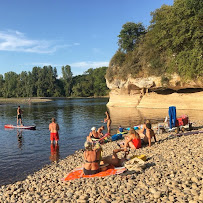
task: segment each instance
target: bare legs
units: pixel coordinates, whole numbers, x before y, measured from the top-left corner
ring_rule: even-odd
[[[130,142],[128,137],[125,137],[125,142],[120,144],[120,147],[125,149],[123,150],[126,151],[127,151],[127,147],[134,149],[136,149],[136,148],[131,140]]]
[[[110,128],[111,124],[111,121],[109,119],[107,122],[107,131],[110,135],[111,126]]]

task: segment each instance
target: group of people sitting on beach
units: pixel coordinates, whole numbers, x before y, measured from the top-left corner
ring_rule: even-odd
[[[95,127],[92,127],[91,131],[87,137],[87,139],[84,146],[85,146],[84,157],[85,163],[83,167],[83,171],[85,175],[92,175],[98,173],[107,169],[108,165],[112,165],[116,167],[121,167],[127,160],[126,156],[129,152],[130,149],[140,149],[142,144],[148,144],[149,147],[151,147],[151,141],[153,137],[155,142],[156,142],[156,137],[154,132],[151,128],[151,124],[148,119],[140,130],[137,133],[134,128],[130,128],[129,133],[125,136],[124,140],[125,141],[118,144],[119,148],[120,149],[115,149],[113,150],[113,154],[111,156],[103,157],[101,156],[102,150],[102,148],[99,141],[105,136],[109,136],[110,135],[110,131],[105,135],[103,135],[104,126],[101,126],[97,131]],[[117,153],[123,151],[124,153],[124,157],[120,159],[118,158]],[[120,132],[122,128],[120,125],[118,131]]]
[[[156,143],[156,139],[154,131],[151,128],[151,124],[148,119],[137,133],[134,128],[130,128],[128,134],[125,136],[124,141],[118,144],[119,149],[114,149],[112,156],[102,157],[102,151],[101,142],[104,138],[111,137],[110,131],[111,121],[109,113],[105,111],[106,117],[103,122],[107,124],[107,132],[104,136],[103,130],[106,128],[102,125],[100,128],[96,129],[96,127],[92,127],[90,132],[86,139],[85,145],[84,157],[85,163],[83,167],[83,171],[85,175],[92,175],[105,170],[108,168],[108,165],[112,165],[116,167],[124,166],[123,165],[127,159],[126,157],[130,149],[139,149],[144,144],[148,144],[150,148],[152,137]],[[56,122],[55,118],[52,118],[52,123],[49,124],[50,136],[51,143],[55,142],[58,143],[59,138],[58,134],[59,126]],[[117,155],[117,153],[122,151],[124,152],[124,157],[120,159]],[[117,132],[122,134],[123,129],[120,125]]]

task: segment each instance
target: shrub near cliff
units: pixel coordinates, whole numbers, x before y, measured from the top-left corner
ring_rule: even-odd
[[[107,80],[110,82],[116,78],[125,80],[129,75],[134,78],[152,76],[152,75],[159,76],[163,76],[163,74],[171,75],[176,73],[181,77],[183,81],[186,80],[197,79],[203,81],[203,68],[202,57],[203,49],[201,28],[203,27],[203,5],[202,1],[194,0],[175,0],[173,6],[164,5],[160,8],[151,13],[152,17],[151,23],[145,35],[144,29],[137,36],[133,30],[138,24],[130,23],[131,27],[128,26],[129,22],[124,25],[120,33],[118,43],[120,48],[112,58],[106,75]],[[125,37],[131,39],[136,38],[136,43],[133,44],[133,50],[123,47],[128,47],[127,45],[123,46],[123,42],[128,43],[130,48],[133,40],[129,41],[120,39]],[[132,31],[125,32],[127,26]],[[129,36],[130,32],[134,36]]]

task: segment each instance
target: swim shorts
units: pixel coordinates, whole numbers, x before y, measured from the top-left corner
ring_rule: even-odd
[[[59,139],[59,137],[58,132],[56,133],[50,133],[50,140],[53,141],[55,140],[56,141],[60,140]]]
[[[21,119],[21,114],[19,114],[18,117],[18,119]]]

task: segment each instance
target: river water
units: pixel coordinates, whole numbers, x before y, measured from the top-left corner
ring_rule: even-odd
[[[0,185],[11,183],[25,178],[29,174],[40,169],[45,165],[64,158],[79,149],[83,148],[86,137],[89,133],[92,126],[98,127],[104,125],[101,121],[106,117],[104,113],[107,109],[106,105],[109,99],[105,98],[96,99],[88,98],[86,99],[59,99],[45,103],[26,104],[20,105],[24,112],[23,113],[23,119],[24,125],[35,125],[37,126],[36,130],[4,130],[4,124],[11,124],[16,125],[16,114],[17,106],[12,104],[0,105],[0,139],[1,143],[0,152]],[[141,124],[146,118],[150,119],[153,124],[163,120],[168,113],[168,109],[161,110],[126,108],[114,108],[112,107],[108,109],[110,113],[112,121],[112,134],[116,132],[118,125],[122,125],[124,127]],[[52,117],[55,117],[60,127],[59,134],[60,138],[58,147],[50,144],[50,136],[48,126]],[[193,120],[197,114],[202,116],[203,112],[196,111],[179,111],[179,114],[189,114]]]

